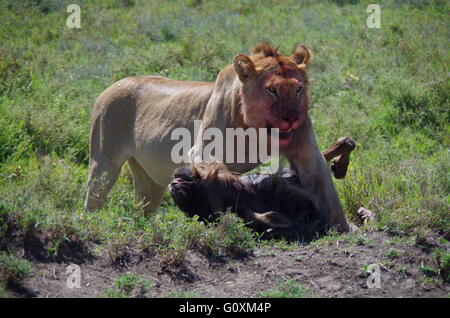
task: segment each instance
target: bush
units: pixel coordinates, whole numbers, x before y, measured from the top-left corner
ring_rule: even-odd
[[[0,252],[0,286],[18,285],[26,278],[32,276],[33,272],[32,268],[29,262],[18,258],[6,252]]]

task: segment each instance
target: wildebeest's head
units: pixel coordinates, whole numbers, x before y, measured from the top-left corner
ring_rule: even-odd
[[[226,210],[234,204],[239,188],[244,186],[233,174],[218,165],[211,164],[206,167],[195,165],[176,168],[173,174],[173,179],[169,186],[170,193],[175,202],[181,210],[191,217],[197,214],[201,220],[210,219],[215,217],[214,213]]]

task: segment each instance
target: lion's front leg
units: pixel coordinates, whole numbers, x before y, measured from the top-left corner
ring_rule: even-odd
[[[349,226],[343,213],[339,199],[333,183],[329,169],[323,157],[318,149],[317,150],[310,160],[302,161],[294,161],[295,168],[303,184],[307,187],[313,188],[321,203],[321,208],[323,211],[323,215],[328,224],[336,229],[340,232],[345,232],[349,231]]]
[[[336,191],[331,177],[330,170],[323,156],[318,147],[309,118],[302,132],[298,137],[297,149],[293,149],[285,154],[290,162],[291,166],[298,174],[303,185],[318,196],[320,204],[320,209],[328,225],[336,229],[340,232],[348,232],[350,228],[345,217]]]

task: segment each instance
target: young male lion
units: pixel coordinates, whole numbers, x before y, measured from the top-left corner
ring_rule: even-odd
[[[190,152],[191,163],[201,159],[202,150],[212,141],[203,139],[205,130],[213,127],[223,132],[228,128],[251,128],[262,129],[279,128],[278,136],[268,134],[266,142],[279,144],[280,154],[287,158],[292,168],[306,186],[313,190],[322,203],[326,223],[341,232],[349,231],[349,226],[345,218],[325,160],[318,148],[311,120],[308,114],[308,81],[306,69],[312,55],[305,46],[299,45],[290,56],[282,55],[279,50],[266,42],[255,46],[251,55],[240,54],[234,57],[233,64],[222,69],[214,83],[175,80],[154,76],[128,77],[113,84],[98,97],[93,110],[90,138],[90,155],[85,210],[92,210],[102,207],[110,190],[116,181],[123,165],[127,160],[131,170],[136,198],[145,203],[146,213],[155,210],[160,204],[165,188],[170,181],[173,170],[184,163],[175,163],[171,157],[171,152],[177,141],[171,138],[174,128],[184,127],[195,137],[194,120],[201,120],[199,132]],[[262,162],[253,163],[248,160],[249,154],[247,150],[245,162],[226,162],[228,170],[241,173],[251,170]],[[223,144],[229,144],[227,139]]]

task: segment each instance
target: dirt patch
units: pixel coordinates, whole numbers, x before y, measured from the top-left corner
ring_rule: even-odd
[[[245,258],[229,258],[219,261],[212,260],[196,251],[189,251],[183,264],[177,268],[166,268],[161,266],[162,261],[158,254],[150,252],[143,253],[129,248],[127,262],[121,266],[114,266],[109,259],[105,249],[79,264],[81,272],[81,288],[68,289],[66,282],[69,274],[66,269],[71,262],[53,262],[32,260],[35,275],[26,280],[19,289],[13,291],[15,296],[36,297],[102,297],[108,289],[114,286],[114,281],[126,272],[144,276],[152,285],[145,295],[149,297],[164,297],[172,293],[188,292],[194,295],[206,297],[258,297],[262,291],[272,288],[284,279],[289,278],[308,288],[308,295],[318,297],[440,297],[448,295],[450,289],[448,284],[434,285],[426,281],[419,268],[430,260],[430,250],[414,243],[395,244],[389,243],[390,236],[382,232],[364,233],[363,241],[349,242],[339,240],[319,245],[302,245],[279,248],[275,246],[257,249],[252,256]],[[369,275],[366,267],[371,264],[378,264],[380,271],[380,288],[368,288],[367,282]]]

